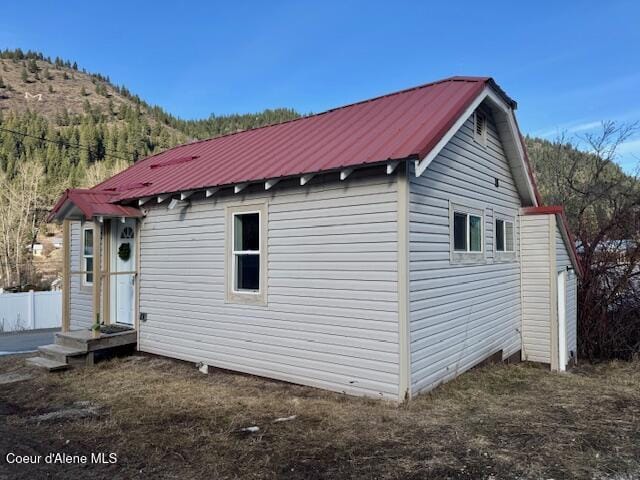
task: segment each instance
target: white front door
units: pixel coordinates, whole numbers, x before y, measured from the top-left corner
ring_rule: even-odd
[[[557,284],[558,336],[559,368],[560,372],[566,370],[567,360],[568,362],[567,341],[566,308],[566,271],[562,271],[558,273]]]
[[[111,276],[111,322],[128,325],[133,325],[134,313],[135,283],[135,273],[126,272],[135,272],[136,266],[135,256],[136,252],[136,228],[135,219],[127,219],[123,222],[115,219],[112,222],[112,236],[111,269],[116,275]]]

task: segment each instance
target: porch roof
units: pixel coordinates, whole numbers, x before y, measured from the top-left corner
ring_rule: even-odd
[[[66,219],[84,219],[88,220],[95,217],[127,217],[138,218],[144,215],[138,208],[112,203],[117,195],[116,192],[103,191],[86,189],[67,189],[52,209],[47,219],[48,222]]]

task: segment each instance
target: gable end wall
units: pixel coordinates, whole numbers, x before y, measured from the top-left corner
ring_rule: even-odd
[[[410,337],[412,394],[427,391],[461,373],[501,350],[505,359],[521,349],[521,300],[520,266],[518,257],[510,261],[497,261],[494,257],[494,217],[498,210],[513,215],[515,220],[515,251],[519,250],[518,214],[521,201],[493,120],[489,115],[486,147],[475,142],[473,136],[473,116],[471,116],[419,178],[411,174],[410,191],[410,262]],[[485,258],[480,264],[469,265],[453,264],[450,259],[449,202],[485,210],[484,234]],[[499,179],[500,186],[495,188],[495,178]]]

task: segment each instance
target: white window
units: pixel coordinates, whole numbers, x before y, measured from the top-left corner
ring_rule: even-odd
[[[227,255],[225,260],[226,278],[226,301],[230,303],[241,303],[266,305],[267,277],[267,261],[266,257],[267,241],[267,208],[265,203],[254,205],[226,206],[227,223],[226,232]]]
[[[487,118],[485,114],[480,111],[476,110],[474,114],[474,140],[482,145],[486,145],[487,131]]]
[[[81,268],[83,272],[82,277],[83,285],[90,286],[93,284],[93,258],[94,254],[93,237],[93,228],[82,228],[82,263]]]
[[[460,205],[450,204],[450,257],[452,263],[481,263],[485,262],[484,246],[485,242],[484,237],[484,210],[480,208],[476,208]]]
[[[496,246],[496,252],[514,252],[514,226],[513,222],[502,219],[496,219],[495,224]]]
[[[260,211],[255,212],[237,213],[233,213],[233,249],[232,253],[233,257],[233,291],[238,292],[259,293],[260,289]]]
[[[462,212],[454,211],[453,235],[454,239],[454,251],[463,252],[482,252],[482,216]]]

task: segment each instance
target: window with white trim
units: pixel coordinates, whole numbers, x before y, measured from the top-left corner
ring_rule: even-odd
[[[482,216],[476,215],[465,212],[454,211],[453,217],[454,219],[453,225],[454,251],[459,252],[482,252],[483,245],[482,238]]]
[[[505,252],[510,253],[514,252],[514,226],[513,222],[498,218],[495,221],[496,252]]]
[[[484,209],[471,207],[464,205],[450,203],[450,258],[452,263],[484,263],[486,260],[485,255],[484,220],[485,216]]]
[[[262,203],[230,205],[225,207],[226,222],[225,237],[226,252],[225,261],[225,302],[230,303],[236,303],[258,305],[266,305],[267,297],[267,225],[267,202]]]
[[[93,228],[82,228],[82,264],[81,268],[84,273],[82,275],[82,281],[83,285],[90,286],[93,284],[93,258],[94,254],[93,235]]]
[[[259,293],[260,289],[260,212],[233,213],[233,248],[232,252],[233,260],[233,292]]]

